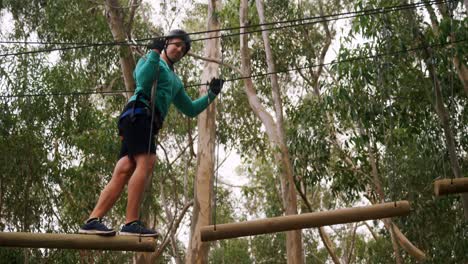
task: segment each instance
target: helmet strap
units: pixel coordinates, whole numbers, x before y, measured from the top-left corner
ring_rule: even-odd
[[[167,51],[168,41],[166,38],[166,44],[164,46],[164,50],[163,48],[165,55],[166,59],[167,59],[170,64],[171,65],[169,65],[172,70],[173,70],[173,67],[174,63],[169,57]]]

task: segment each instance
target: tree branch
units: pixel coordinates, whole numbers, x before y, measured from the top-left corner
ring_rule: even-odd
[[[204,61],[216,63],[222,66],[227,67],[235,71],[241,75],[243,75],[241,70],[238,68],[230,64],[224,62],[218,59],[214,58],[210,58],[195,54],[196,53],[188,52],[188,55],[193,57]]]
[[[353,253],[355,244],[356,234],[357,229],[358,225],[356,222],[353,229],[352,240],[351,238],[351,243],[348,254],[347,261],[348,259],[348,264],[352,263],[352,259],[355,255]]]
[[[141,0],[131,0],[130,3],[129,21],[128,21],[126,29],[126,33],[127,37],[129,40],[132,39],[132,31],[133,23],[137,8],[140,6],[141,2]]]
[[[375,233],[369,224],[366,224],[368,223],[364,221],[363,223],[367,228],[370,232],[374,239],[375,240],[379,239],[378,238],[377,234]]]
[[[109,28],[113,36],[114,41],[118,42],[122,42],[126,40],[125,31],[123,20],[123,14],[118,0],[105,0],[106,16]],[[131,49],[127,46],[123,45],[118,47],[119,51],[120,63],[126,89],[132,91],[135,89],[135,81],[133,78],[133,71],[135,67],[135,61],[132,54]],[[126,98],[130,98],[131,94],[125,94]]]
[[[183,208],[178,218],[173,218],[173,219],[163,240],[163,242],[154,255],[154,259],[158,258],[162,253],[170,241],[170,234],[177,230],[183,218],[190,207],[193,206],[193,201],[189,201],[191,202],[186,203]]]
[[[340,260],[336,254],[334,248],[333,243],[326,232],[324,228],[325,227],[319,227],[319,233],[322,240],[334,263],[337,264],[341,264]],[[304,192],[299,188],[298,188],[296,184],[296,189],[306,206],[309,211],[309,212],[313,212],[312,206],[311,205]]]
[[[314,81],[315,83],[314,90],[317,95],[320,96],[320,91],[318,86],[319,81],[318,81],[323,71],[325,57],[331,44],[332,36],[328,24],[326,20],[325,21],[324,19],[322,24],[324,28],[326,35],[325,43],[321,50],[320,56],[319,59],[319,66],[315,74],[316,77]],[[323,4],[322,0],[319,0],[319,4],[320,16],[324,16],[323,8]]]
[[[458,76],[462,83],[464,88],[465,94],[468,98],[468,69],[459,57],[455,54],[453,54],[452,61],[457,72]],[[430,15],[433,29],[434,29],[436,36],[440,34],[439,25],[433,8],[431,5],[427,5],[426,7]],[[454,19],[449,15],[451,15],[448,8],[446,4],[440,3],[438,6],[439,10],[442,15],[444,19]],[[450,41],[455,42],[456,40],[455,35],[452,31],[449,37]],[[466,4],[467,1],[465,1],[465,6]]]

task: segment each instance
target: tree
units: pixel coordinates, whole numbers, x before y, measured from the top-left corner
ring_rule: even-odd
[[[271,116],[265,111],[264,107],[260,104],[251,79],[245,79],[245,89],[251,108],[266,128],[266,132],[268,135],[275,159],[279,166],[278,169],[280,173],[284,209],[287,215],[292,214],[297,214],[297,198],[293,180],[292,169],[286,144],[285,145],[284,130],[282,120],[283,118],[281,96],[277,82],[275,77],[273,77],[273,93],[276,117],[276,123]],[[302,263],[303,259],[301,235],[299,230],[287,232],[287,240],[286,244],[287,252],[287,259],[289,263]],[[241,46],[242,68],[243,76],[249,76],[251,71],[250,66],[250,56],[247,49],[247,39],[243,32],[245,32],[245,28],[241,28]],[[247,10],[248,6],[247,1],[242,1],[240,9],[240,23],[241,27],[246,25]],[[267,53],[268,69],[274,70],[271,56],[271,51],[268,42],[268,36],[264,35],[265,46]],[[261,14],[261,2],[258,6],[261,22],[264,18]]]
[[[209,244],[202,242],[200,236],[200,227],[211,224],[213,194],[215,150],[216,112],[216,104],[212,103],[206,111],[199,115],[198,120],[198,129],[199,133],[197,158],[198,162],[194,195],[194,208],[192,217],[191,234],[186,263],[208,263],[208,256]],[[219,59],[221,55],[220,52],[220,31],[215,31],[206,34],[212,39],[206,40],[205,51],[205,56],[210,58]],[[213,0],[208,2],[208,12],[207,31],[220,29],[220,24],[217,17],[217,13],[220,8],[221,2]],[[218,76],[218,71],[219,65],[211,62],[205,62],[203,73],[201,79],[203,83],[207,83],[213,78]],[[207,86],[203,86],[200,90],[200,94],[205,94],[209,91]]]

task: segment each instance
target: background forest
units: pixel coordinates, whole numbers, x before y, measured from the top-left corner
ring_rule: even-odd
[[[158,228],[163,234],[154,253],[43,249],[0,248],[0,263],[346,263],[468,263],[468,194],[434,198],[432,184],[435,179],[467,177],[468,161],[468,58],[467,1],[391,0],[295,0],[157,1],[123,0],[5,0],[0,3],[0,231],[75,233],[91,211],[101,190],[110,178],[120,148],[116,127],[118,116],[134,88],[132,72],[148,41],[177,27],[192,33],[193,49],[175,68],[193,99],[206,92],[204,85],[214,74],[227,80],[221,95],[211,107],[196,119],[187,118],[172,107],[159,137],[158,162],[146,192],[142,218],[149,226]],[[412,214],[402,217],[204,243],[200,242],[199,229],[203,225],[375,204],[407,199],[412,205]],[[124,219],[126,198],[124,194],[106,218],[111,227],[118,228]],[[135,45],[116,45],[130,42]]]

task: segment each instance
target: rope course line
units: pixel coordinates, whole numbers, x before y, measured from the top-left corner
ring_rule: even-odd
[[[356,15],[351,17],[367,16],[404,10],[418,8],[423,6],[453,2],[454,0],[432,0],[432,1],[398,5],[369,9],[358,11],[354,11],[318,16],[307,17],[298,19],[276,21],[237,27],[232,27],[213,30],[200,31],[188,33],[188,35],[197,35],[222,31],[231,31],[246,28],[254,28],[264,26],[270,26],[280,24],[293,23],[317,19],[322,19],[331,18],[339,16]],[[16,44],[39,45],[117,45],[139,46],[137,44],[125,41],[118,42],[114,41],[104,42],[54,42],[32,41],[14,41],[0,40],[0,44]],[[215,36],[215,37],[196,39],[191,41],[198,41],[215,38],[220,38],[220,36]],[[147,41],[154,38],[144,38],[142,39],[136,39],[133,41],[138,42]],[[330,21],[351,18],[349,17],[341,17],[325,21]],[[290,25],[291,26],[297,26],[308,25],[309,23],[302,24]],[[282,27],[270,28],[266,30],[278,29],[282,29]],[[258,31],[249,31],[241,34],[243,34],[253,33]],[[312,22],[314,23],[319,23],[324,22],[324,20],[317,21]],[[223,37],[232,36],[224,34]],[[168,36],[160,36],[164,38]],[[239,34],[232,34],[235,35],[241,35]]]
[[[421,7],[427,5],[441,4],[444,3],[453,2],[456,0],[434,0],[430,1],[390,6],[371,9],[367,9],[359,11],[354,11],[318,16],[307,17],[303,18],[262,23],[236,27],[231,27],[213,30],[200,31],[188,33],[188,35],[197,35],[222,31],[231,31],[246,28],[253,28],[263,26],[269,26],[277,24],[295,23],[297,22],[335,17],[337,16],[354,15],[364,16],[411,9]],[[0,40],[0,44],[16,44],[39,45],[111,45],[127,45],[132,46],[136,44],[124,41],[118,42],[113,41],[105,42],[54,42],[32,41],[14,41]],[[144,38],[142,39],[135,39],[136,42],[151,40],[153,38]],[[204,38],[202,39],[194,39],[193,41],[207,40]],[[316,23],[323,22],[323,20],[315,21]],[[218,38],[221,36],[211,37],[212,38]],[[223,35],[223,37],[230,36],[228,35]],[[337,19],[346,19],[347,17]],[[168,36],[160,36],[164,38]],[[299,24],[298,26],[303,25]]]
[[[327,66],[337,64],[352,62],[360,60],[379,58],[380,57],[397,55],[415,51],[422,50],[428,48],[439,48],[458,43],[462,43],[467,41],[466,39],[462,39],[451,42],[448,42],[440,44],[436,44],[427,46],[421,46],[413,48],[400,50],[392,52],[380,53],[374,55],[358,57],[337,61],[328,62],[328,63],[315,64],[301,67],[291,68],[284,70],[280,70],[273,72],[269,72],[244,76],[239,77],[230,79],[226,79],[225,82],[232,82],[245,79],[254,78],[258,78],[267,76],[273,74],[283,73],[296,71],[313,68],[321,66]],[[61,93],[43,93],[31,94],[9,95],[0,95],[0,98],[18,98],[29,97],[52,96],[76,96],[97,94],[106,95],[113,95],[125,93],[132,93],[135,91],[125,90],[118,90],[114,91],[95,91],[83,92]],[[198,87],[207,84],[205,83],[200,83],[198,84],[186,85],[185,88]]]
[[[432,0],[434,1],[422,2],[384,7],[379,8],[333,14],[320,16],[309,17],[305,18],[264,23],[239,27],[234,27],[215,30],[211,30],[188,33],[188,35],[196,35],[214,32],[225,31],[230,31],[245,28],[253,28],[263,26],[268,26],[278,24],[294,23],[289,25],[274,27],[243,32],[241,33],[223,34],[223,37],[231,37],[238,36],[242,34],[247,34],[258,33],[264,31],[278,30],[293,27],[306,26],[314,24],[338,20],[386,13],[418,8],[428,5],[440,4],[454,1],[456,0]],[[60,51],[105,46],[146,46],[146,44],[139,44],[135,42],[139,42],[148,41],[154,38],[145,38],[141,39],[133,40],[133,42],[124,41],[116,42],[99,42],[95,43],[81,42],[48,42],[34,41],[30,42],[12,41],[0,41],[0,44],[19,44],[42,45],[77,45],[79,46],[61,47],[11,53],[0,54],[1,57],[27,55],[30,54],[56,51]],[[212,36],[214,37],[208,37],[195,39],[191,40],[194,42],[217,38],[221,36]],[[313,21],[304,23],[294,24],[295,23],[304,21],[315,20]],[[161,36],[161,38],[165,38],[167,36]]]

